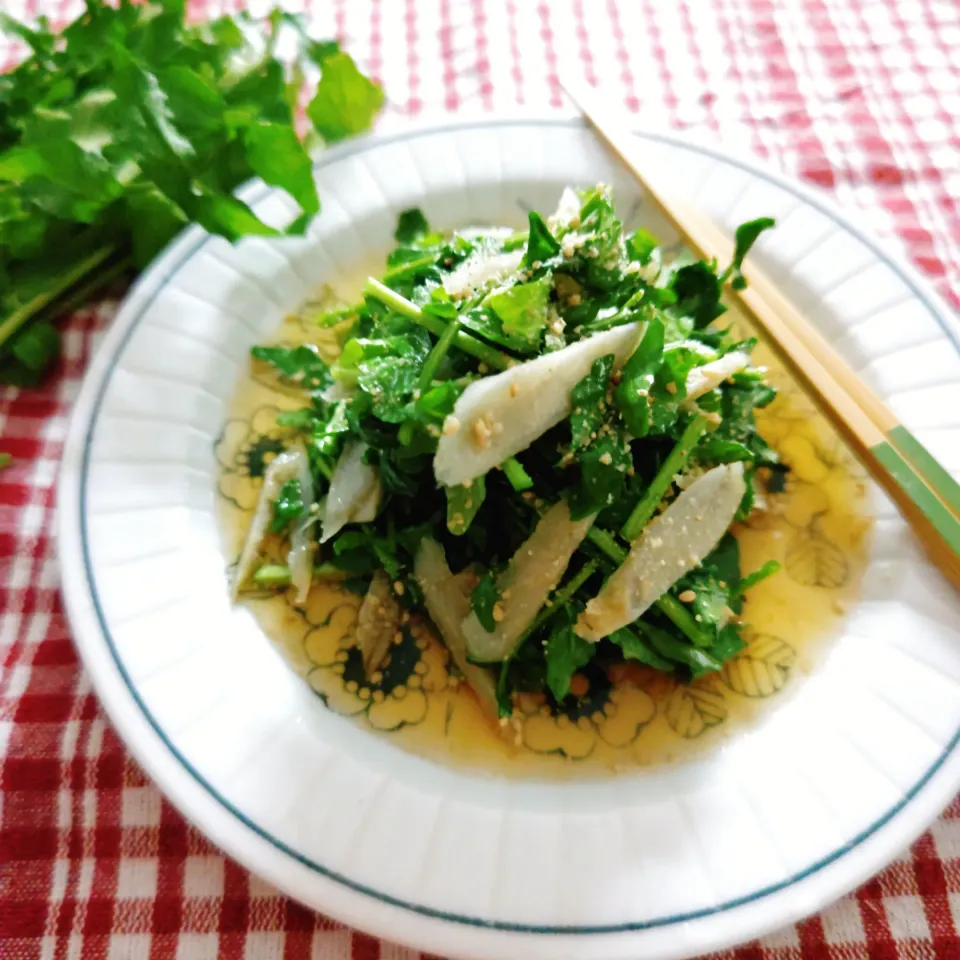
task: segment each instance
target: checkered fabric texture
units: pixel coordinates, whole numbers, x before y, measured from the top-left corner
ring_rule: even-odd
[[[391,103],[383,124],[391,128],[421,117],[505,110],[563,108],[557,77],[562,69],[596,84],[640,121],[696,132],[731,148],[753,152],[783,171],[829,191],[853,217],[914,263],[955,307],[960,304],[960,2],[953,0],[318,0],[306,3],[321,32],[337,35],[363,66],[383,83]],[[65,358],[43,390],[0,393],[0,446],[16,459],[0,476],[0,957],[7,960],[42,958],[323,958],[327,960],[417,960],[419,954],[343,928],[282,896],[223,856],[162,799],[125,750],[100,708],[78,659],[64,616],[53,532],[55,485],[68,417],[99,332],[110,322],[111,306],[105,305],[76,314],[65,326]],[[816,917],[724,955],[739,960],[960,958],[960,807],[958,800],[934,828],[879,877]],[[57,23],[77,14],[79,0],[0,0],[0,8],[17,16],[45,14]],[[243,6],[192,2],[197,17]],[[14,61],[19,51],[0,45],[0,65]]]

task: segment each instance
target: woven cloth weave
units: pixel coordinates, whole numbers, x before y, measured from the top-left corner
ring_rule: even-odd
[[[955,307],[960,304],[960,2],[954,0],[309,0],[288,6],[311,11],[321,32],[335,34],[385,87],[391,103],[382,125],[396,127],[423,116],[562,107],[557,75],[561,70],[595,83],[644,122],[695,131],[730,148],[753,152],[783,171],[828,190],[855,218],[914,263]],[[281,896],[216,850],[166,803],[130,758],[101,710],[79,662],[63,612],[53,531],[55,482],[69,414],[99,332],[109,322],[113,309],[107,304],[75,315],[65,326],[65,354],[56,374],[41,391],[0,393],[0,444],[16,461],[0,474],[0,951],[3,960],[125,958],[323,958],[327,960],[418,960],[419,954],[343,928]],[[960,799],[931,831],[877,878],[816,917],[723,956],[754,960],[960,959]],[[0,0],[0,8],[16,16],[45,14],[57,23],[77,14],[78,0]],[[198,1],[190,9],[198,17],[245,5]],[[0,66],[13,62],[19,51],[0,45]]]

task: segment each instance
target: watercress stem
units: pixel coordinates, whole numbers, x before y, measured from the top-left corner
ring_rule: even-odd
[[[511,457],[501,465],[504,474],[516,492],[522,492],[533,488],[533,481],[520,462],[515,457]]]
[[[700,628],[690,610],[671,594],[667,593],[656,600],[655,606],[698,647],[709,647],[712,642],[711,638]]]
[[[262,587],[284,587],[290,583],[291,574],[288,566],[283,564],[264,564],[257,569],[252,578],[254,583]],[[349,574],[329,563],[323,563],[313,567],[313,575],[314,579],[338,580],[347,579]]]
[[[114,254],[116,248],[112,245],[104,245],[75,264],[46,289],[12,312],[0,324],[0,344],[4,343],[18,331],[22,325],[66,292],[76,283]]]
[[[442,336],[448,325],[443,319],[424,312],[416,305],[374,278],[369,278],[364,288],[364,294],[373,297],[399,314],[406,317],[438,337]],[[515,362],[512,358],[463,331],[457,331],[453,341],[455,347],[497,370],[505,370]]]
[[[694,447],[708,426],[708,420],[702,416],[695,416],[688,424],[676,445],[661,466],[643,497],[638,502],[620,531],[621,536],[628,541],[632,541],[638,537],[662,500],[673,479],[685,466]]]
[[[775,560],[769,560],[756,570],[741,579],[737,588],[740,595],[779,571],[781,567],[780,563]]]
[[[460,324],[459,318],[454,318],[447,326],[432,349],[422,367],[418,383],[421,393],[425,392],[431,386],[440,365],[457,336]]]

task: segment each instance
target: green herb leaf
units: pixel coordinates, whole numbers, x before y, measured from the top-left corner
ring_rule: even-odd
[[[399,215],[394,237],[399,244],[409,245],[414,243],[430,233],[429,224],[420,208],[412,208],[403,211]]]
[[[290,479],[284,483],[276,499],[273,503],[273,513],[270,527],[271,532],[279,534],[284,532],[304,511],[301,486],[297,479]]]
[[[254,359],[269,364],[276,369],[284,381],[302,387],[306,390],[318,390],[332,383],[329,369],[314,346],[305,344],[294,347],[274,346],[255,346],[251,352]]]
[[[523,262],[528,269],[533,269],[534,264],[543,264],[560,252],[560,244],[553,236],[540,214],[532,211],[528,214],[529,224],[529,233],[526,251]]]
[[[696,329],[702,329],[725,312],[727,308],[721,301],[722,283],[715,271],[715,267],[702,260],[682,267],[671,276],[670,288],[676,298],[676,305],[669,310],[678,315],[691,318]]]
[[[486,299],[486,305],[495,312],[501,322],[503,331],[508,337],[522,341],[525,345],[535,345],[539,340],[546,324],[549,299],[552,283],[549,278],[545,277],[537,281],[513,286]]]
[[[551,631],[545,647],[547,685],[558,703],[564,700],[569,692],[573,674],[592,659],[597,649],[596,645],[580,638],[573,630],[573,618],[568,611],[561,621],[557,623]]]
[[[293,128],[287,125],[261,121],[250,125],[243,130],[243,138],[248,160],[253,171],[269,185],[282,188],[295,199],[306,216],[311,217],[319,212],[320,204],[313,175],[312,163],[303,145]]]
[[[611,354],[596,359],[592,365],[590,373],[574,387],[571,394],[573,409],[570,419],[572,447],[574,451],[582,450],[588,447],[597,436],[605,418],[606,397],[615,356]]]
[[[675,663],[659,654],[649,642],[639,633],[629,628],[621,628],[610,635],[608,639],[620,648],[625,659],[630,660],[636,660],[654,669],[669,673],[675,670]]]
[[[468,485],[459,485],[445,488],[447,500],[447,528],[453,535],[460,536],[466,533],[483,503],[486,495],[485,477],[478,477]]]
[[[742,273],[742,267],[743,261],[752,247],[763,232],[775,226],[775,220],[771,218],[760,218],[741,224],[737,229],[735,235],[735,250],[732,262],[723,275],[722,280],[730,279],[732,286],[736,289],[743,289],[747,285]]]
[[[31,373],[38,375],[47,370],[56,360],[60,350],[60,334],[49,322],[37,322],[21,331],[10,344],[10,352]]]
[[[641,227],[628,236],[625,241],[627,253],[630,259],[638,261],[644,264],[648,263],[653,253],[659,246],[657,239]]]
[[[360,73],[351,57],[342,51],[323,59],[321,79],[314,97],[307,109],[307,115],[320,135],[330,144],[352,135],[368,130],[384,102],[384,95],[381,87]]]
[[[663,362],[664,346],[664,326],[658,318],[652,318],[648,323],[643,337],[621,372],[621,380],[614,393],[615,402],[632,436],[639,438],[644,437],[650,432],[652,413],[652,392],[656,374]]]
[[[481,624],[487,632],[493,632],[496,627],[496,621],[494,617],[494,608],[501,598],[497,589],[493,573],[488,571],[479,581],[471,594],[471,606]]]

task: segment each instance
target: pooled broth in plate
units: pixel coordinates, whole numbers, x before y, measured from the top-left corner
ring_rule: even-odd
[[[554,716],[540,697],[522,694],[512,721],[497,729],[485,716],[449,662],[446,649],[423,623],[394,645],[381,670],[366,678],[353,638],[360,597],[334,582],[316,582],[305,605],[295,605],[292,590],[243,594],[242,599],[265,633],[329,708],[393,739],[402,748],[439,761],[510,776],[602,775],[688,757],[755,722],[759,713],[789,693],[825,655],[865,566],[868,523],[865,475],[842,442],[762,344],[754,352],[754,363],[766,364],[780,393],[772,405],[756,413],[763,434],[790,468],[785,492],[768,496],[767,509],[734,530],[740,545],[742,570],[747,573],[773,558],[783,569],[748,592],[743,613],[748,647],[718,673],[685,685],[641,665],[627,665],[602,688],[587,688],[572,707]],[[237,558],[255,507],[265,466],[287,443],[287,432],[275,424],[278,412],[303,406],[303,396],[281,388],[273,379],[254,371],[241,383],[216,448],[223,531],[227,556]],[[293,315],[276,334],[276,343],[315,343],[326,360],[337,353],[336,334]],[[328,307],[355,300],[366,276],[381,266],[374,261],[356,275],[320,292]]]

